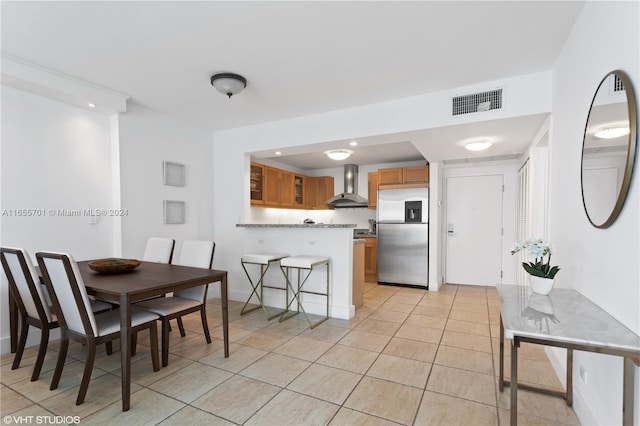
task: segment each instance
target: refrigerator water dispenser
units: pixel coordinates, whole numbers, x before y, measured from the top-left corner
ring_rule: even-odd
[[[405,223],[418,223],[422,222],[422,201],[405,201]]]

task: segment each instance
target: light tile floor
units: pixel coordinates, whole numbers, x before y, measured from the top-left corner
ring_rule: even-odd
[[[225,424],[286,425],[328,424],[334,425],[441,424],[509,424],[509,391],[498,391],[499,302],[494,288],[446,285],[437,292],[367,283],[363,305],[349,321],[332,319],[310,331],[305,321],[297,317],[281,323],[274,319],[268,323],[261,309],[240,317],[241,302],[230,302],[230,358],[224,359],[219,300],[211,300],[207,306],[213,342],[206,346],[198,314],[186,318],[187,337],[182,338],[174,331],[171,337],[169,366],[156,373],[152,371],[148,347],[148,335],[140,334],[138,352],[132,363],[132,409],[125,413],[121,412],[119,354],[108,356],[100,347],[84,405],[75,406],[85,353],[81,344],[72,343],[59,389],[51,392],[49,388],[58,348],[57,342],[52,342],[39,381],[29,381],[36,353],[35,348],[27,349],[19,370],[10,370],[13,354],[2,355],[0,370],[0,412],[17,420],[21,416],[79,416],[82,425],[221,425]],[[576,414],[561,399],[519,390],[519,424],[579,424]],[[543,348],[524,344],[520,352],[520,376],[523,382],[561,389]]]

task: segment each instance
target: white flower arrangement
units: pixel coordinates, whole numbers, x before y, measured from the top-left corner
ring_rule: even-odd
[[[560,269],[558,266],[550,266],[551,252],[551,245],[539,238],[533,238],[526,241],[515,243],[511,250],[512,255],[519,252],[524,249],[528,249],[528,255],[534,257],[535,261],[533,262],[523,262],[522,265],[526,272],[531,275],[546,278],[553,279]],[[545,256],[547,256],[547,260],[545,264]]]

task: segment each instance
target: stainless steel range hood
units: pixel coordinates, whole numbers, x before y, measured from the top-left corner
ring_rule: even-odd
[[[359,195],[358,194],[358,166],[353,164],[345,164],[344,169],[344,192],[329,199],[326,203],[335,208],[368,208],[368,203],[367,199]]]

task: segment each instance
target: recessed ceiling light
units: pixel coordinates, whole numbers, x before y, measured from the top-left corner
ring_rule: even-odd
[[[609,127],[605,127],[594,133],[594,137],[601,139],[612,139],[627,135],[630,133],[630,128],[627,126],[613,126]]]
[[[465,147],[467,150],[474,151],[480,151],[485,150],[492,146],[492,143],[484,140],[483,141],[479,141],[467,144]]]
[[[353,154],[353,151],[344,149],[338,149],[334,150],[331,150],[323,152],[330,158],[334,160],[343,160],[349,157]]]
[[[353,141],[348,145],[353,146],[357,146],[358,144],[358,142],[357,141]]]
[[[273,154],[278,155],[282,155],[282,152],[281,151],[277,151]]]
[[[87,103],[87,106],[91,108],[95,108],[96,106],[95,104],[91,103]]]

